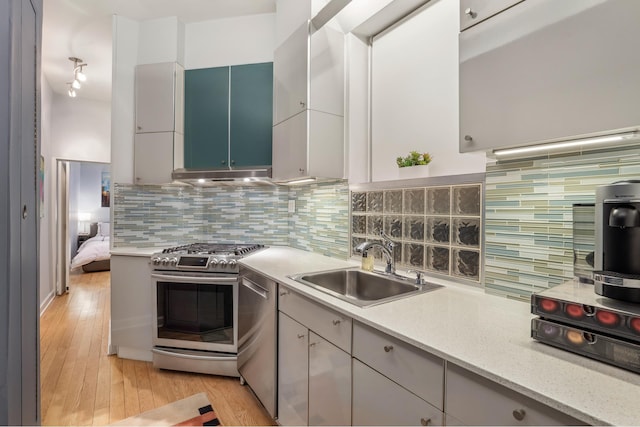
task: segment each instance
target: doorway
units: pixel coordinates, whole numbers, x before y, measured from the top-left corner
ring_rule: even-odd
[[[110,164],[106,163],[57,159],[56,164],[56,197],[54,210],[56,219],[56,258],[55,291],[58,296],[70,291],[70,278],[72,262],[82,244],[99,232],[98,224],[110,224]],[[109,228],[105,226],[106,234]],[[83,270],[76,269],[79,273]],[[107,186],[105,192],[105,182]]]

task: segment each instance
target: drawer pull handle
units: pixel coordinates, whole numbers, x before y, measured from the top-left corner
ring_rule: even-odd
[[[285,296],[289,294],[291,292],[287,291],[284,291],[280,293],[280,296]]]
[[[429,418],[421,418],[421,425],[423,426],[427,426],[431,424],[431,419]]]
[[[309,347],[313,347],[318,343],[313,342],[309,344]]]
[[[332,321],[333,325],[337,326],[338,325],[341,323],[341,320],[334,320]]]
[[[387,345],[383,347],[385,352],[391,352],[389,351],[393,350],[393,346],[391,345]]]
[[[470,8],[466,8],[468,9],[465,9],[464,13],[468,16],[472,18],[475,18],[477,15],[477,13]]]
[[[525,417],[526,413],[524,409],[516,409],[518,410],[514,410],[512,414],[515,419],[519,421],[522,421]]]
[[[299,339],[301,339],[305,337],[305,335],[303,334],[298,334],[297,337]]]

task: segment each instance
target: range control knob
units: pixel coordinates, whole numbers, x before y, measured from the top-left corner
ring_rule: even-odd
[[[215,267],[218,263],[218,259],[214,258],[213,258],[209,261],[209,265],[212,267]]]
[[[170,257],[169,263],[170,261],[170,265],[174,266],[177,265],[178,261],[178,258],[176,257],[172,257],[171,259]]]
[[[167,258],[162,258],[161,262],[163,266],[164,266],[168,265],[169,261],[169,259]]]
[[[151,261],[153,265],[159,265],[160,263],[160,258],[156,256],[155,256],[151,258]]]
[[[228,264],[231,268],[235,267],[237,263],[236,260],[230,260]]]
[[[227,262],[227,261],[223,259],[224,260],[220,260],[219,264],[222,268],[226,267],[228,263]]]

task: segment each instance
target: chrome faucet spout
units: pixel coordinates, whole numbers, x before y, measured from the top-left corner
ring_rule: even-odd
[[[385,233],[381,231],[380,234],[383,240],[382,242],[369,242],[367,241],[362,243],[355,248],[356,253],[365,253],[371,248],[376,246],[381,248],[381,249],[386,261],[385,273],[390,274],[395,274],[395,261],[394,250],[396,243],[391,240]]]

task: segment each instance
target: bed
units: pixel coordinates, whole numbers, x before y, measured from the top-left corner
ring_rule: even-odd
[[[84,272],[89,272],[106,271],[110,270],[110,251],[109,228],[109,223],[98,223],[91,226],[90,238],[83,242],[79,248],[71,263],[71,270],[76,270],[81,268]]]

